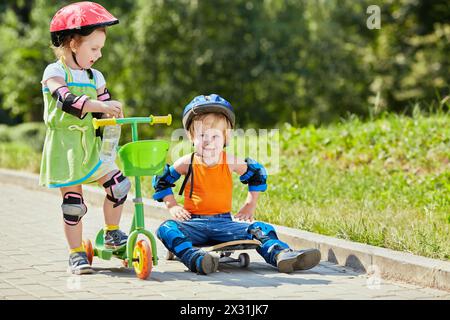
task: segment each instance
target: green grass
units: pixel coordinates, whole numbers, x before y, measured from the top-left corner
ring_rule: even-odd
[[[440,113],[427,116],[418,113],[413,117],[385,115],[368,123],[352,118],[330,126],[318,128],[314,127],[295,128],[287,124],[280,129],[280,171],[269,175],[267,192],[261,194],[256,215],[257,219],[304,230],[443,260],[450,260],[450,114]],[[29,148],[15,144],[0,144],[0,166],[38,172],[40,155]],[[239,182],[238,176],[234,176],[233,212],[237,212],[245,200],[247,188]],[[144,196],[151,197],[151,179],[147,176],[142,183]],[[177,182],[174,193],[178,192],[182,179]]]
[[[354,119],[324,128],[311,127],[299,129],[287,125],[281,131],[281,173],[269,177],[269,190],[263,196],[257,212],[258,218],[274,223],[364,243],[446,260],[450,259],[450,118],[447,113],[433,116],[417,115],[413,118],[389,115],[375,121],[363,123]],[[234,208],[237,210],[245,195],[238,191]]]
[[[30,146],[26,144],[13,142],[0,142],[0,167],[12,169],[29,171],[34,173],[38,173],[40,168],[40,161],[41,157],[40,153],[36,151]]]

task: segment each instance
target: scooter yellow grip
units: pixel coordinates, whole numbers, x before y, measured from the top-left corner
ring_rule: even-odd
[[[104,126],[115,125],[117,124],[115,118],[99,119],[93,118],[92,122],[94,127],[94,129],[98,129],[100,126]]]
[[[170,113],[169,115],[165,116],[156,116],[150,115],[151,119],[151,125],[156,124],[162,124],[166,123],[169,127],[170,126],[172,122],[172,117]]]

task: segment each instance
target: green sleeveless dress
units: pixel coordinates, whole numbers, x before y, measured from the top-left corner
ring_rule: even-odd
[[[39,184],[51,188],[58,188],[94,182],[107,173],[118,168],[113,164],[104,165],[99,158],[101,144],[101,138],[96,136],[94,128],[92,124],[92,114],[88,113],[81,119],[63,111],[56,106],[56,99],[53,98],[48,88],[43,88],[44,106],[44,121],[47,127],[45,140],[42,155]],[[60,60],[65,71],[65,81],[71,93],[80,96],[84,94],[95,100],[97,99],[97,92],[96,88],[95,77],[88,83],[79,83],[73,82],[73,77],[69,69],[62,60]]]

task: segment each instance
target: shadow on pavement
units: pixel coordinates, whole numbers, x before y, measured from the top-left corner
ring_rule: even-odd
[[[367,273],[366,269],[360,259],[355,255],[351,254],[346,257],[346,262],[345,260],[344,266],[351,268],[355,271],[362,273]],[[328,252],[328,261],[334,263],[338,264],[339,263],[337,258],[333,250],[334,249],[329,249]]]
[[[265,263],[254,262],[246,269],[228,265],[220,265],[219,271],[213,274],[205,275],[201,275],[191,272],[186,269],[182,271],[169,271],[162,272],[154,269],[148,279],[138,281],[146,281],[150,282],[154,281],[161,282],[178,281],[180,280],[198,282],[207,282],[211,284],[246,288],[253,287],[277,287],[284,284],[297,285],[326,285],[330,283],[330,280],[316,279],[321,276],[313,269],[305,271],[298,271],[289,274],[279,273],[276,269]],[[123,278],[133,278],[138,280],[132,268],[127,268],[122,267],[118,268],[93,268],[97,274],[103,274],[114,277]]]

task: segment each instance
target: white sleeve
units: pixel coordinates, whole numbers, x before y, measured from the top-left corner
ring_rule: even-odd
[[[65,72],[63,67],[56,63],[52,63],[47,66],[47,68],[45,68],[41,83],[42,83],[44,86],[48,79],[55,77],[60,77],[64,79],[66,76],[66,72]]]
[[[97,89],[101,88],[101,87],[106,85],[106,82],[104,77],[102,73],[99,71],[95,69],[92,69],[94,76],[94,77],[96,81],[96,87]]]
[[[45,85],[47,80],[53,77],[60,77],[64,79],[65,77],[65,72],[63,67],[57,63],[53,63],[49,65],[48,65],[45,70],[43,75],[41,83],[44,85]]]

